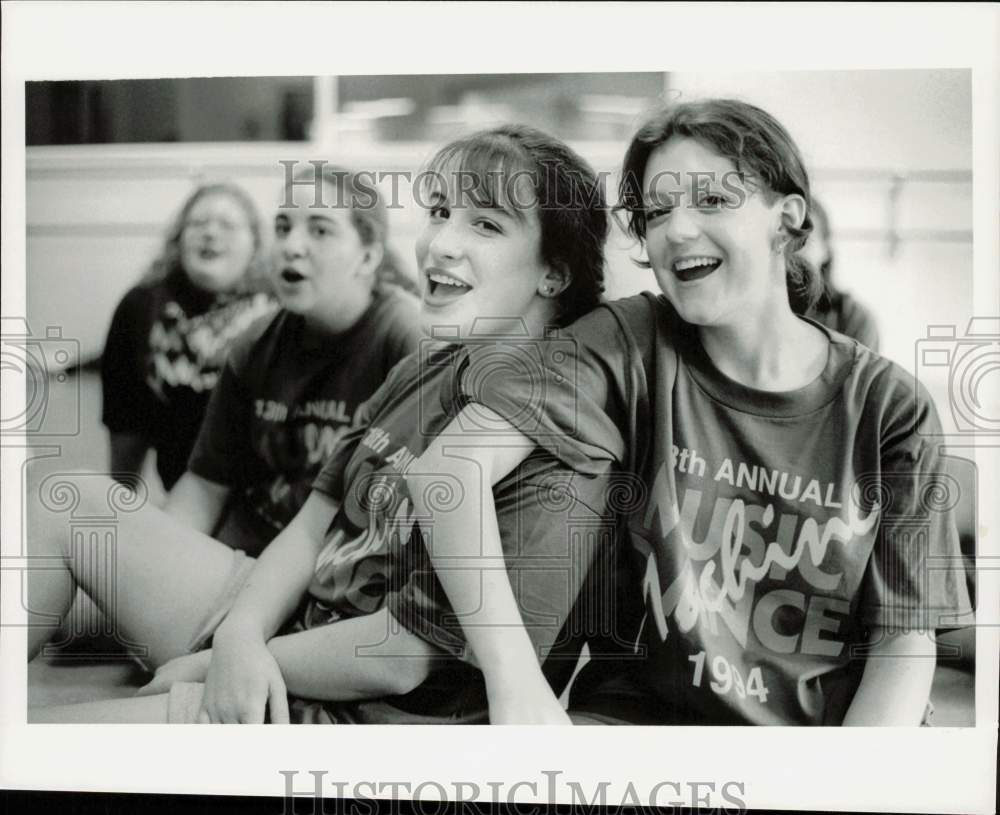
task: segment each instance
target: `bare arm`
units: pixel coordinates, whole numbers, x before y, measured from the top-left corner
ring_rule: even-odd
[[[231,491],[229,486],[211,481],[195,474],[189,470],[177,482],[168,495],[165,511],[187,525],[210,536],[219,522]]]
[[[536,445],[504,422],[496,413],[489,412],[500,432],[463,431],[458,418],[434,441],[408,472],[407,481],[414,506],[420,514],[429,517],[433,535],[429,553],[437,575],[461,624],[477,663],[485,676],[492,723],[567,721],[541,670],[540,662],[524,625],[506,570],[492,490],[493,486],[522,462]],[[433,484],[443,478],[464,487],[464,499],[451,511],[435,512],[426,500]],[[477,405],[477,416],[470,416],[465,426],[477,427],[487,409]]]
[[[148,440],[142,434],[122,432],[111,432],[109,436],[110,458],[110,475],[118,481],[124,475],[141,476],[146,456],[150,447]]]
[[[325,534],[338,508],[334,501],[323,494],[313,491],[293,520],[265,549],[259,557],[247,583],[236,599],[231,610],[219,628],[221,634],[234,631],[251,633],[267,641],[296,609],[304,594],[314,573],[316,559],[324,544]]]
[[[936,645],[930,632],[891,633],[883,629],[875,628],[873,634],[872,649],[869,653],[860,685],[844,719],[844,726],[914,726],[920,724],[929,696],[936,663]]]
[[[380,611],[360,617],[347,619],[306,631],[272,638],[267,645],[278,663],[289,693],[306,698],[347,701],[405,694],[417,687],[428,675],[432,659],[441,652],[397,625],[384,607]]]

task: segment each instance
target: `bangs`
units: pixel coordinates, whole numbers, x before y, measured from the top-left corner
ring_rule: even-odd
[[[480,134],[452,143],[441,149],[429,162],[420,179],[421,191],[426,194],[438,193],[453,201],[454,206],[501,210],[520,220],[538,204],[538,178],[534,163],[510,138],[493,134]]]

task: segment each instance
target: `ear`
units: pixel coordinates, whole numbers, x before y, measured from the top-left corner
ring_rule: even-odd
[[[384,251],[383,245],[379,243],[374,243],[365,247],[362,262],[358,270],[358,274],[369,275],[373,274],[382,262]]]
[[[562,294],[571,283],[571,275],[568,268],[565,263],[559,262],[548,267],[545,273],[541,278],[538,285],[538,293],[544,297],[555,298]]]
[[[778,203],[778,212],[781,226],[791,226],[795,228],[801,227],[805,219],[807,210],[807,204],[803,196],[798,194],[790,194],[783,197]]]

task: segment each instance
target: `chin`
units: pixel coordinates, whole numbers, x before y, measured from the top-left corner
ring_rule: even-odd
[[[229,281],[211,272],[206,273],[192,272],[187,274],[193,284],[206,291],[215,293],[227,291],[237,285],[238,280]]]

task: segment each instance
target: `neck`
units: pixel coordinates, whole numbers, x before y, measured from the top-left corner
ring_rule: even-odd
[[[749,309],[741,319],[723,325],[699,327],[699,334],[703,347],[716,366],[729,378],[753,388],[766,391],[792,390],[805,386],[821,373],[826,364],[828,349],[826,338],[818,329],[796,316],[789,306],[785,295],[757,309]]]
[[[310,329],[319,333],[336,335],[341,334],[351,329],[361,318],[371,305],[375,297],[374,292],[369,292],[365,297],[358,299],[345,299],[338,302],[336,311],[332,313],[311,313],[304,316],[305,323]]]

